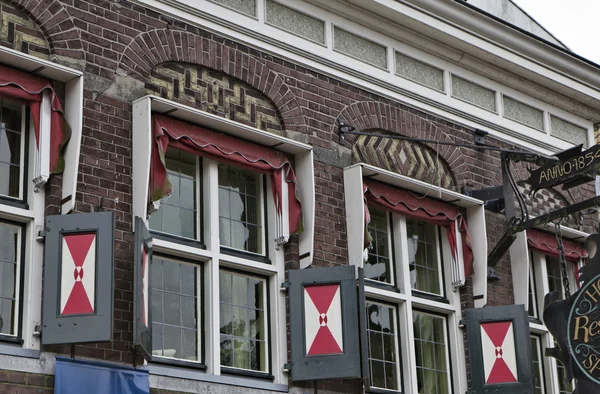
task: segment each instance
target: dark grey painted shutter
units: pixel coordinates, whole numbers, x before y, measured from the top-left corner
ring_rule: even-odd
[[[325,268],[313,268],[301,270],[290,270],[289,275],[289,292],[291,351],[291,378],[295,381],[361,377],[361,365],[359,343],[355,270],[353,266]]]
[[[113,212],[94,213],[48,216],[46,220],[46,229],[44,265],[43,314],[42,344],[63,344],[111,341],[113,330],[114,227],[115,221]]]
[[[507,306],[478,308],[466,310],[465,314],[472,379],[472,389],[471,394],[525,394],[533,393],[533,381],[532,360],[528,316],[523,305],[509,305]],[[516,370],[516,377],[509,372]],[[496,365],[496,363],[504,363],[504,365]]]
[[[152,321],[151,306],[150,264],[152,260],[152,238],[142,218],[136,217],[135,222],[134,255],[134,305],[133,309],[134,315],[133,329],[134,335],[134,344],[136,348],[143,356],[147,360],[151,360],[152,350]]]

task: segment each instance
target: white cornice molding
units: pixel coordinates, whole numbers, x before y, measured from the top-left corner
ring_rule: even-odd
[[[368,0],[367,2],[394,9],[396,4],[403,4],[411,7],[425,14],[431,15],[465,31],[488,40],[545,66],[549,68],[596,90],[600,90],[600,66],[591,63],[581,59],[574,54],[526,33],[488,16],[472,7],[458,1],[442,0]],[[352,0],[351,1],[364,4],[365,0]]]

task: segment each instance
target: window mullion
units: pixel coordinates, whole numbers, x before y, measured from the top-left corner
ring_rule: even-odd
[[[220,282],[219,269],[220,250],[219,227],[219,201],[218,178],[218,164],[212,160],[203,159],[203,188],[204,210],[203,214],[204,222],[205,244],[212,257],[205,266],[205,303],[206,331],[205,342],[206,362],[209,372],[220,376],[220,321],[219,286]]]
[[[418,392],[417,370],[414,366],[416,366],[416,352],[415,348],[413,318],[410,296],[406,302],[399,304],[398,309],[399,319],[399,328],[398,332],[401,352],[402,354],[402,375],[404,392],[409,393],[414,393]]]

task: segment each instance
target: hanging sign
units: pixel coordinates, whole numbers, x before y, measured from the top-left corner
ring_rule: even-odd
[[[593,243],[600,246],[600,234],[592,234],[587,239],[589,259],[586,265],[580,269],[580,275],[578,281],[583,283],[582,287],[574,294],[564,300],[559,292],[551,292],[545,296],[543,318],[549,331],[554,337],[558,347],[547,349],[547,354],[559,360],[564,367],[567,380],[576,379],[574,394],[600,393],[600,261],[600,253],[596,253],[597,247],[589,247]]]
[[[598,144],[582,152],[580,151],[581,147],[577,147],[558,155],[560,161],[543,166],[531,171],[529,179],[526,182],[530,184],[533,190],[545,188],[567,183],[572,181],[577,178],[583,177],[587,180],[586,174],[595,174],[600,168],[600,144]]]

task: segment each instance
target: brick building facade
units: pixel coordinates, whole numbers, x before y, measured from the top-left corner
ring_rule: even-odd
[[[594,125],[600,120],[599,69],[560,47],[537,38],[463,3],[446,1],[430,8],[421,1],[388,2],[353,1],[345,10],[345,2],[260,0],[252,1],[144,1],[0,0],[0,46],[13,51],[0,53],[0,64],[32,72],[36,59],[49,61],[74,72],[71,80],[36,71],[51,81],[68,115],[74,112],[68,81],[81,78],[80,133],[74,123],[70,144],[81,143],[74,174],[69,155],[64,174],[52,174],[45,184],[31,185],[31,166],[22,165],[21,192],[0,191],[0,224],[17,230],[25,252],[16,257],[12,293],[6,295],[0,314],[9,313],[13,327],[2,330],[0,349],[0,393],[53,393],[56,354],[131,366],[145,364],[140,354],[133,353],[134,289],[134,218],[147,210],[136,204],[139,192],[135,161],[144,155],[138,107],[208,127],[222,118],[230,121],[215,129],[259,143],[264,140],[251,133],[262,131],[310,149],[314,174],[302,174],[300,154],[290,154],[300,185],[313,184],[315,201],[301,204],[315,215],[303,224],[315,241],[310,243],[310,268],[364,264],[357,253],[364,228],[349,220],[349,168],[361,168],[362,174],[419,196],[458,206],[471,228],[475,273],[453,289],[449,275],[449,248],[438,227],[424,227],[395,213],[379,215],[383,228],[370,227],[372,235],[380,231],[390,250],[369,253],[389,262],[379,280],[391,288],[373,286],[367,293],[369,304],[390,315],[393,349],[382,350],[382,381],[375,356],[370,357],[372,387],[407,393],[460,393],[472,388],[467,338],[458,324],[466,308],[524,304],[530,313],[536,392],[561,393],[569,389],[555,360],[540,356],[553,343],[534,309],[544,290],[552,290],[553,259],[531,247],[523,234],[495,267],[498,278],[488,279],[486,257],[505,231],[505,218],[467,195],[470,191],[503,184],[499,152],[472,148],[475,129],[487,130],[486,146],[550,155],[581,143],[593,146]],[[258,235],[257,254],[271,257],[274,268],[263,269],[252,257],[237,256],[219,267],[219,245],[235,246],[232,233],[210,232],[220,224],[209,212],[223,202],[212,182],[221,176],[216,161],[166,157],[172,180],[194,179],[193,229],[184,228],[184,197],[168,214],[165,200],[147,223],[158,237],[160,264],[189,264],[200,277],[191,296],[200,311],[192,328],[177,323],[179,354],[164,344],[152,349],[156,360],[149,363],[151,393],[207,392],[222,393],[311,392],[313,383],[293,382],[285,365],[289,351],[289,310],[276,282],[286,279],[288,270],[303,268],[303,241],[293,234],[285,244],[271,244],[271,230]],[[115,212],[114,291],[112,342],[67,345],[40,345],[43,244],[35,239],[46,215],[55,215],[69,213]],[[261,288],[269,302],[245,307],[251,314],[268,314],[255,342],[235,335],[264,350],[245,367],[223,357],[223,308],[229,307],[212,285],[211,275],[224,288],[228,276]],[[596,195],[593,183],[587,183],[567,192],[558,188],[542,190],[526,202],[533,217]],[[445,339],[433,344],[450,348],[442,364],[426,367],[424,346],[429,343],[414,323],[427,319],[444,325]],[[416,245],[412,257],[400,250],[419,238],[431,240],[437,260],[424,289],[416,281]],[[593,215],[568,218],[564,235],[581,244],[597,223]],[[359,393],[364,389],[359,378],[319,381],[319,392]],[[263,228],[274,222],[266,177],[258,178],[258,200],[262,199]],[[356,131],[410,137],[403,139],[348,135],[340,140],[339,119],[347,121]],[[513,166],[521,190],[528,191],[526,163]],[[65,200],[68,177],[76,177],[76,195]],[[478,20],[485,25],[456,28],[462,17]],[[523,45],[511,47],[495,35],[516,36]],[[185,342],[188,328],[199,336],[194,345]],[[168,325],[165,320],[155,320],[154,336]],[[182,219],[173,231],[169,217],[174,211]],[[169,290],[151,285],[165,298]],[[526,45],[544,47],[535,55]],[[25,136],[23,146],[32,145],[33,136]],[[456,146],[417,141],[454,142]],[[23,54],[29,63],[24,65],[15,54]],[[183,272],[178,286],[185,286]],[[537,230],[553,232],[553,226]],[[183,289],[175,294],[184,300]]]

